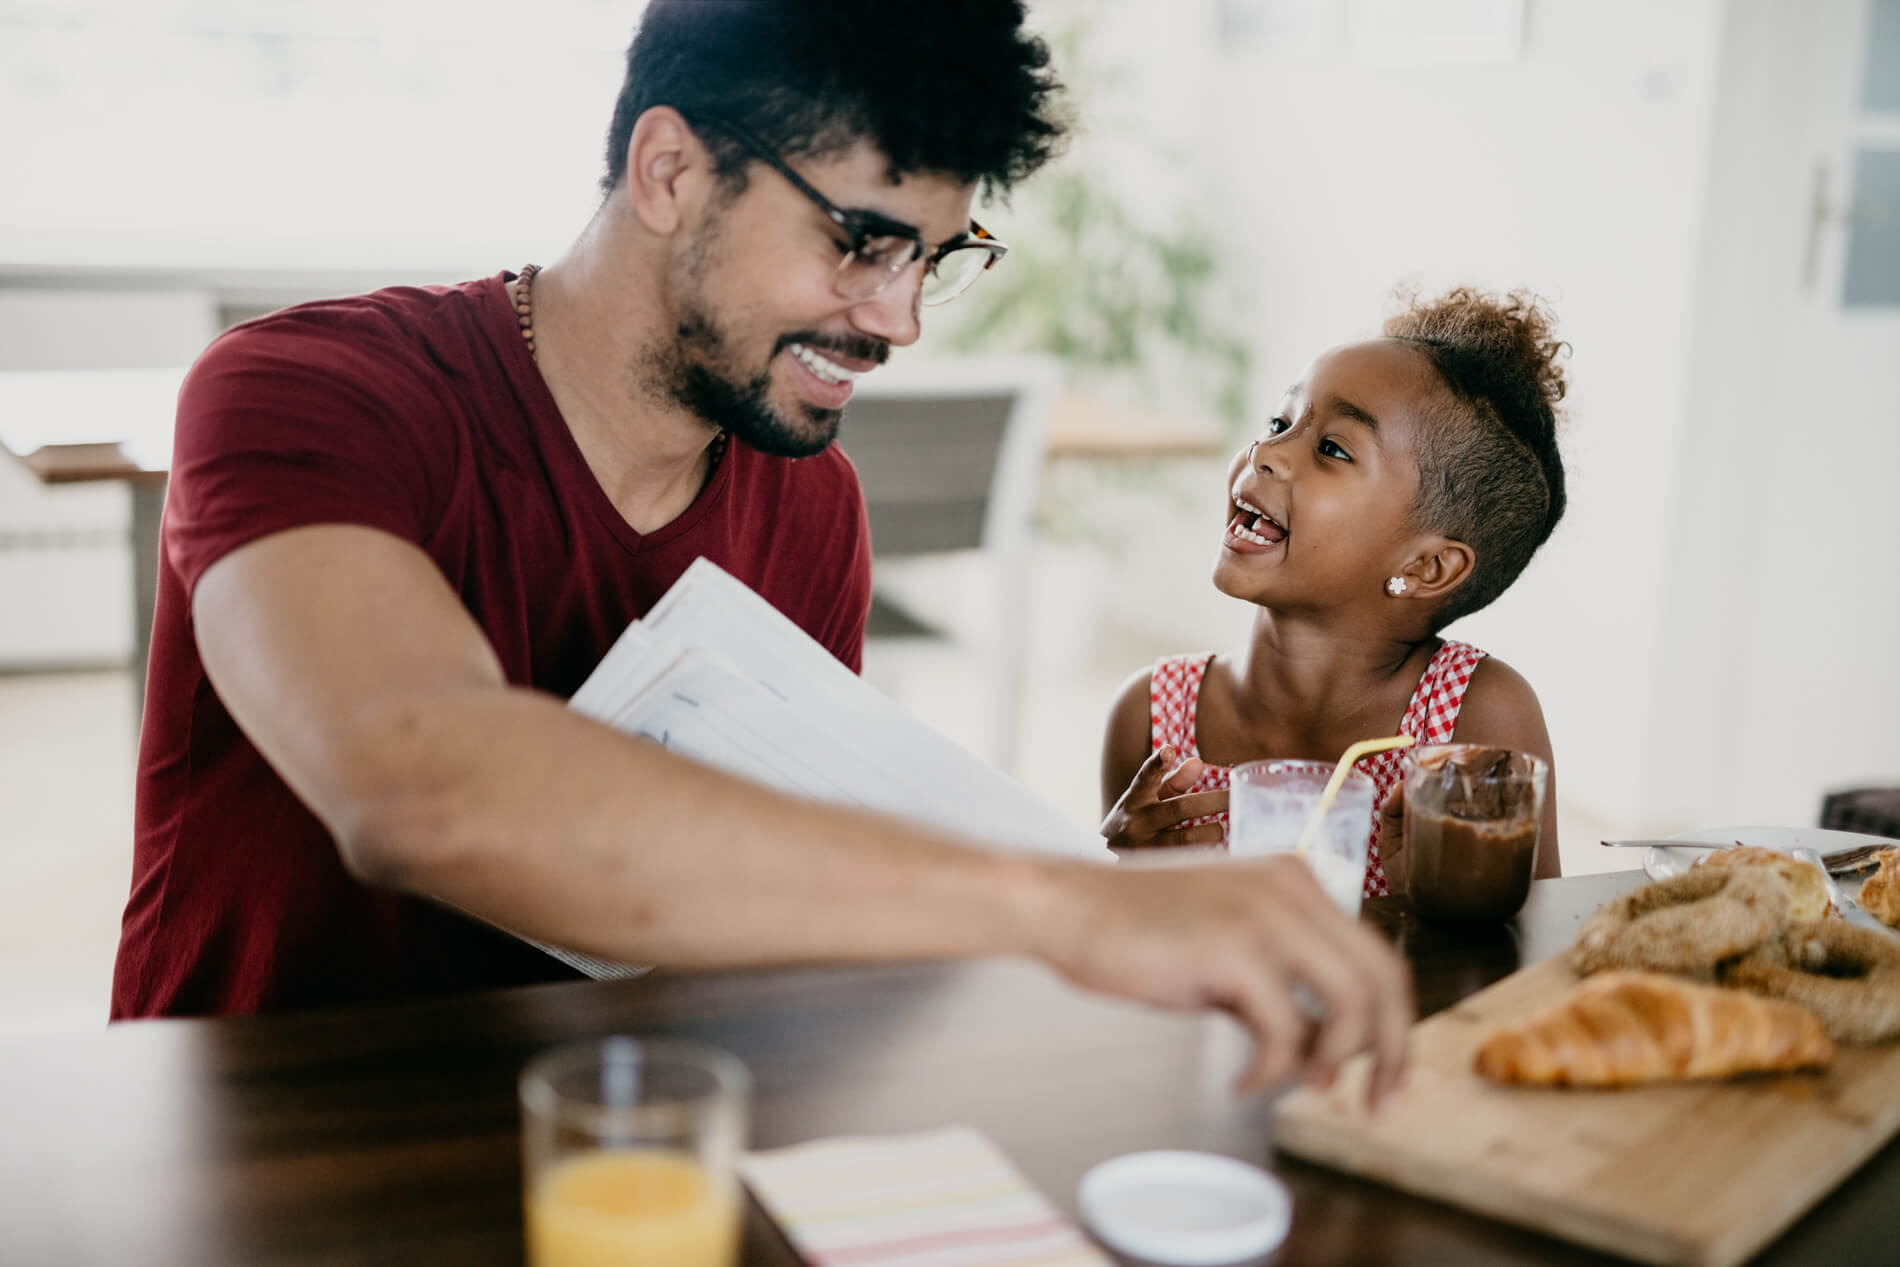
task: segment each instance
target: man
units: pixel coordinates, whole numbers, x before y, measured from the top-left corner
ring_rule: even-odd
[[[969,216],[978,186],[1004,189],[1048,159],[1059,140],[1046,47],[1024,33],[1016,0],[930,4],[895,13],[883,0],[655,0],[635,40],[609,141],[606,201],[569,251],[551,266],[449,288],[403,289],[293,309],[227,333],[201,359],[182,390],[139,773],[136,864],[113,992],[115,1017],[303,1007],[549,979],[565,969],[497,928],[615,959],[694,966],[999,954],[1035,955],[1081,985],[1173,1007],[1226,1007],[1260,1035],[1256,1084],[1299,1070],[1323,1078],[1353,1051],[1375,1049],[1383,1087],[1401,1066],[1410,985],[1393,952],[1339,916],[1297,861],[1141,869],[987,852],[934,832],[749,786],[573,714],[561,702],[697,555],[712,557],[856,668],[869,596],[869,544],[856,476],[831,443],[855,378],[919,336],[919,308],[976,280],[1002,253]],[[1292,1003],[1296,980],[1325,1004],[1316,1027]]]

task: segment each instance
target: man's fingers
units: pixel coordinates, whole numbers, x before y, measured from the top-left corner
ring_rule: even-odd
[[[1405,1069],[1409,1034],[1415,1012],[1409,968],[1389,945],[1364,927],[1348,922],[1320,934],[1329,943],[1316,958],[1296,957],[1290,966],[1299,979],[1306,981],[1328,1008],[1328,1018],[1313,1052],[1311,1069],[1328,1082],[1340,1063],[1363,1049],[1372,1053],[1373,1069],[1368,1092],[1374,1106],[1396,1087]]]
[[[1323,1014],[1315,1040],[1307,1052],[1304,1074],[1310,1081],[1330,1086],[1344,1060],[1375,1045],[1379,986],[1378,980],[1335,939],[1316,929],[1319,935],[1289,948],[1292,952],[1288,965],[1295,979],[1303,983],[1322,1006]]]
[[[1239,966],[1231,1008],[1253,1034],[1255,1042],[1254,1060],[1234,1085],[1235,1093],[1243,1095],[1265,1090],[1292,1076],[1299,1067],[1300,1054],[1306,1046],[1309,1025],[1294,1003],[1288,983],[1256,963]]]
[[[1398,1088],[1404,1075],[1409,1055],[1409,1038],[1416,1011],[1410,968],[1399,955],[1378,937],[1363,929],[1356,929],[1362,935],[1372,960],[1371,971],[1377,974],[1380,984],[1374,1012],[1374,1064],[1371,1095],[1375,1107]]]
[[[1414,1010],[1410,972],[1402,958],[1380,936],[1344,916],[1324,897],[1305,866],[1275,866],[1279,962],[1292,979],[1304,982],[1327,1009],[1326,1023],[1315,1042],[1311,1072],[1328,1079],[1341,1061],[1361,1050],[1370,1050],[1374,1062],[1369,1093],[1375,1103],[1393,1091],[1403,1073]]]

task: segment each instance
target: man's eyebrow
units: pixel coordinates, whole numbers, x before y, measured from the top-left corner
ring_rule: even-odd
[[[922,242],[922,232],[917,226],[873,207],[856,205],[840,208],[848,215],[856,218],[863,229],[874,234],[887,233],[899,236],[910,236]]]
[[[933,245],[927,240],[921,227],[872,207],[859,205],[842,208],[847,214],[858,217],[863,227],[874,234],[882,232],[909,237],[924,245],[927,254],[976,237],[970,224]]]

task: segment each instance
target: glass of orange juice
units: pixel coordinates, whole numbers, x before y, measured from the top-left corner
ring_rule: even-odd
[[[527,1260],[531,1267],[734,1267],[738,1260],[743,1204],[736,1166],[745,1143],[751,1078],[737,1058],[710,1046],[677,1040],[611,1037],[559,1047],[532,1060],[520,1077]]]

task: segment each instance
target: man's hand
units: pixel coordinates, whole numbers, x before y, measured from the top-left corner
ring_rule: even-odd
[[[1284,856],[1120,867],[1083,866],[1069,873],[1046,929],[1039,955],[1078,985],[1168,1008],[1216,1007],[1237,1016],[1255,1035],[1256,1056],[1236,1090],[1259,1091],[1295,1074],[1316,1085],[1330,1085],[1342,1061],[1369,1050],[1374,1060],[1370,1092],[1374,1105],[1394,1088],[1404,1067],[1407,1033],[1414,1014],[1409,970],[1390,945],[1337,910],[1300,859]],[[1323,1006],[1318,1021],[1303,1013],[1293,994],[1302,984]]]
[[[1227,811],[1229,794],[1225,789],[1196,793],[1187,792],[1202,776],[1205,766],[1199,758],[1189,758],[1176,764],[1176,752],[1166,745],[1150,754],[1138,770],[1133,781],[1105,818],[1100,829],[1110,848],[1118,853],[1151,848],[1219,844],[1224,833],[1220,823],[1186,824]]]

